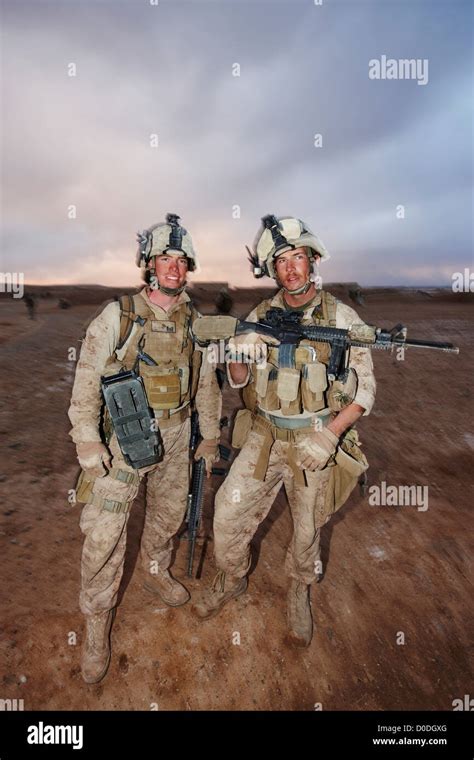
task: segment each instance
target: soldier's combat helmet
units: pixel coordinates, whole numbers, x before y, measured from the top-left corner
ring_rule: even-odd
[[[198,270],[198,261],[191,237],[187,230],[179,224],[180,219],[179,215],[168,213],[166,217],[166,222],[156,224],[142,231],[137,233],[138,247],[136,257],[136,265],[143,269],[149,269],[150,275],[155,278],[157,288],[171,295],[175,295],[183,290],[185,285],[178,289],[165,288],[158,283],[154,266],[148,267],[151,258],[164,254],[185,256],[188,263],[188,271],[194,272]]]
[[[301,247],[306,248],[309,258],[313,263],[315,254],[319,255],[322,261],[328,259],[330,255],[320,238],[312,232],[302,220],[294,217],[277,217],[273,214],[262,217],[262,223],[255,238],[252,251],[247,247],[253,273],[256,278],[267,276],[277,279],[274,262],[280,254]],[[310,282],[304,288],[309,289]]]

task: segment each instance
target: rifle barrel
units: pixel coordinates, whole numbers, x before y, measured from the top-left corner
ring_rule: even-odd
[[[413,339],[409,339],[402,342],[401,341],[401,345],[414,346],[412,347],[428,348],[440,350],[453,353],[459,353],[459,348],[455,346],[449,342],[438,342],[421,340]],[[397,343],[399,341],[394,341]]]

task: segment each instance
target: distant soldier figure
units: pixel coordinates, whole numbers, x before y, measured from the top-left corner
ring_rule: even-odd
[[[129,512],[143,477],[147,472],[147,498],[145,522],[141,545],[141,556],[146,575],[145,588],[172,607],[185,604],[190,596],[188,590],[170,574],[173,540],[182,523],[187,509],[191,405],[199,412],[202,439],[195,454],[196,459],[204,458],[207,472],[218,458],[219,428],[221,397],[213,365],[206,354],[195,345],[191,325],[197,313],[185,290],[187,273],[196,269],[196,256],[190,235],[179,223],[179,216],[168,214],[166,223],[158,224],[140,234],[137,263],[143,270],[147,284],[137,295],[109,303],[89,325],[78,362],[69,415],[73,427],[71,433],[83,471],[77,489],[77,500],[85,503],[81,517],[81,528],[85,536],[82,556],[80,606],[86,620],[86,634],[82,657],[82,676],[87,683],[96,683],[104,677],[110,661],[110,634],[124,563]],[[146,390],[147,401],[160,430],[164,451],[163,458],[147,467],[135,469],[125,460],[114,431],[108,437],[101,426],[101,377],[118,375],[122,369],[140,376]],[[130,421],[141,415],[130,414]]]
[[[360,306],[364,306],[365,302],[361,286],[357,283],[351,283],[348,287],[348,292],[350,299]]]
[[[233,306],[233,300],[226,287],[222,287],[216,298],[216,309],[218,314],[226,315],[231,313]]]
[[[29,319],[34,320],[36,319],[36,300],[31,293],[25,293],[24,297],[24,301],[28,312]]]

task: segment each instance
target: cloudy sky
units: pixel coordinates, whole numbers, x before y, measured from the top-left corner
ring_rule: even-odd
[[[2,241],[1,272],[24,272],[29,283],[70,283],[135,284],[138,279],[134,261],[136,231],[163,219],[167,211],[179,213],[201,257],[200,280],[226,280],[235,285],[253,285],[243,245],[252,242],[262,214],[296,214],[318,233],[333,256],[322,272],[323,278],[373,284],[451,284],[452,273],[473,266],[472,188],[473,172],[473,75],[472,2],[468,0],[321,0],[215,0],[2,0]],[[418,84],[416,79],[369,79],[369,60],[427,59],[427,84]],[[315,134],[321,134],[322,146],[315,147]],[[156,148],[150,135],[159,135]]]

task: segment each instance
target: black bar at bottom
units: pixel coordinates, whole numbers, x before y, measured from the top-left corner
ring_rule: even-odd
[[[205,756],[222,756],[222,734],[227,737],[233,751],[249,752],[249,742],[253,752],[261,747],[267,757],[273,748],[281,750],[282,742],[303,737],[305,744],[314,743],[314,755],[325,756],[330,749],[331,757],[342,757],[383,758],[446,758],[458,760],[472,760],[474,749],[471,712],[331,712],[327,711],[289,712],[181,712],[159,711],[159,703],[153,703],[148,711],[126,712],[0,712],[0,760],[10,760],[27,757],[75,757],[100,758],[131,754],[135,757],[146,756],[139,748],[156,746],[156,738],[164,732],[172,739],[172,746],[179,743],[179,754],[192,750],[199,736],[207,736]]]

